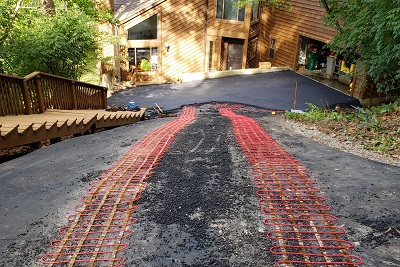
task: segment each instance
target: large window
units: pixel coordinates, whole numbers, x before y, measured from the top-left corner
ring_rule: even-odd
[[[130,68],[135,67],[140,71],[156,71],[158,67],[158,48],[154,47],[152,48],[149,47],[145,48],[129,48],[128,50],[128,54],[130,58],[129,65]]]
[[[217,0],[217,12],[216,17],[220,19],[233,20],[240,21],[244,21],[245,15],[245,9],[243,8],[240,9],[235,6],[233,6],[233,3],[237,2],[237,0]]]
[[[138,24],[128,29],[128,40],[148,40],[157,39],[157,22],[158,20],[157,15],[153,15],[153,16]]]

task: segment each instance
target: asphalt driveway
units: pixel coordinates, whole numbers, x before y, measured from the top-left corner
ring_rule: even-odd
[[[210,103],[197,107],[198,119],[180,132],[155,171],[134,215],[139,221],[133,225],[134,234],[129,239],[130,246],[123,254],[130,266],[272,266],[276,259],[269,254],[267,248],[270,244],[266,236],[252,182],[251,171],[234,139],[230,122],[217,114]],[[58,229],[67,224],[66,215],[70,214],[89,185],[102,171],[106,170],[134,144],[146,135],[175,118],[151,120],[90,135],[75,138],[52,145],[0,165],[0,266],[43,266],[38,259],[50,250],[50,241],[59,238]],[[339,224],[348,230],[347,239],[355,243],[353,254],[361,256],[368,267],[387,267],[400,266],[400,235],[395,230],[400,228],[399,178],[400,168],[367,160],[320,144],[313,140],[294,133],[281,115],[272,116],[269,112],[256,112],[246,111],[244,115],[252,117],[290,153],[296,157],[307,169],[332,208],[332,212],[340,218]],[[150,86],[120,91],[110,98],[109,103],[124,104],[132,97],[139,106],[148,106],[157,103],[169,109],[175,109],[185,104],[215,101],[243,103],[267,109],[283,110],[293,108],[294,81],[299,81],[298,108],[305,108],[307,102],[316,103],[322,99],[330,105],[354,103],[354,99],[290,71],[211,80],[173,85]]]
[[[133,99],[138,106],[143,107],[152,106],[156,103],[163,106],[168,110],[179,108],[183,105],[198,103],[203,103],[212,101],[241,103],[267,109],[278,110],[289,110],[294,108],[294,94],[297,81],[298,87],[296,109],[305,110],[308,102],[320,106],[335,106],[339,103],[342,107],[352,105],[358,105],[359,103],[357,99],[350,97],[325,85],[315,81],[289,70],[282,71],[260,74],[237,76],[232,76],[224,78],[199,81],[187,82],[180,84],[169,84],[144,86],[130,89],[121,90],[113,94],[108,100],[108,104],[123,105],[128,105],[129,100]]]

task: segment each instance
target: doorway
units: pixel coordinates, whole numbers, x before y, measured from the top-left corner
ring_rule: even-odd
[[[326,57],[329,56],[329,49],[326,49],[325,46],[326,44],[320,41],[310,38],[304,36],[300,36],[299,51],[297,65],[297,70],[304,68],[314,70],[319,69],[326,68]],[[317,54],[313,60],[316,62],[312,68],[306,64],[311,62],[308,60],[312,50],[316,50]]]
[[[243,58],[244,44],[244,39],[239,39],[227,38],[223,40],[226,46],[227,46],[226,57],[227,62],[226,66],[226,70],[229,70],[242,69]]]

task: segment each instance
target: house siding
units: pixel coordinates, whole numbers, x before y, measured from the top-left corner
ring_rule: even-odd
[[[154,15],[158,14],[158,40],[130,41],[126,39],[121,43],[129,48],[140,47],[158,47],[158,60],[159,64],[158,73],[170,76],[178,76],[183,73],[194,72],[201,72],[203,68],[204,40],[204,32],[205,0],[195,1],[191,2],[183,0],[169,0],[165,1],[159,1],[156,6],[125,21],[120,27],[120,32],[126,34],[127,30]],[[170,46],[169,51],[165,48],[166,43]]]
[[[270,34],[272,26],[272,13],[268,10],[264,10],[260,15],[260,32],[259,36],[258,45],[259,61],[261,62],[265,62],[269,60],[268,54],[269,56],[270,38]]]
[[[288,66],[295,70],[297,65],[297,60],[299,48],[300,35],[323,42],[328,43],[336,32],[332,29],[323,26],[323,19],[325,15],[325,9],[320,4],[319,0],[291,0],[292,10],[263,11],[262,32],[270,34],[260,34],[260,52],[262,55],[260,61],[270,61],[273,66]],[[268,57],[271,37],[276,40],[275,49],[275,55],[273,59]]]
[[[247,35],[245,22],[241,21],[225,20],[221,19],[217,19],[216,16],[217,0],[209,0],[208,11],[208,17],[207,34],[210,36],[214,36],[234,38],[245,39],[247,38]]]
[[[182,73],[195,72],[201,72],[203,68],[204,42],[205,10],[205,0],[196,1],[178,0],[167,1],[162,4],[161,39],[160,50],[162,54],[162,65],[161,70],[167,75],[176,76]],[[168,42],[170,46],[169,52],[166,51],[165,46]]]
[[[123,44],[127,47],[158,47],[158,73],[170,76],[178,76],[183,73],[208,71],[209,67],[216,70],[225,70],[227,65],[226,58],[227,42],[237,39],[243,40],[243,57],[242,68],[251,68],[258,67],[259,62],[270,61],[273,66],[288,66],[296,70],[299,50],[300,35],[326,43],[334,36],[335,30],[323,27],[323,19],[325,15],[325,9],[320,6],[319,0],[291,0],[292,10],[263,10],[260,14],[259,23],[250,23],[252,7],[246,7],[245,21],[239,21],[216,19],[217,0],[197,0],[193,1],[181,0],[161,0],[152,2],[150,6],[123,21],[119,31],[124,34],[130,28],[158,13],[158,40],[130,41],[126,40]],[[274,57],[270,59],[269,54],[271,39],[275,39]],[[164,47],[167,43],[170,47],[169,51]],[[210,51],[212,51],[212,61],[210,65]],[[207,22],[205,15],[207,1]]]
[[[243,57],[242,68],[246,68],[246,62],[248,46],[248,41],[250,26],[251,8],[246,8],[244,21],[227,20],[221,19],[216,18],[217,0],[209,0],[208,9],[207,37],[208,43],[213,40],[215,44],[213,56],[213,61],[212,68],[216,70],[225,70],[227,62],[226,61],[226,45],[222,38],[228,38],[239,39],[243,40]]]

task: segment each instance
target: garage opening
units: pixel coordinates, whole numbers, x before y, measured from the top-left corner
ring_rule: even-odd
[[[352,81],[352,75],[351,71],[353,68],[351,62],[346,62],[342,56],[338,55],[333,51],[325,47],[326,43],[310,38],[304,36],[300,36],[299,51],[297,65],[297,71],[301,73],[348,94],[349,92],[349,87]]]
[[[323,47],[327,44],[317,40],[309,38],[304,36],[300,36],[299,52],[298,59],[298,70],[303,68],[309,70],[319,70],[326,69],[327,65],[327,57],[329,57],[330,53],[329,49]]]

